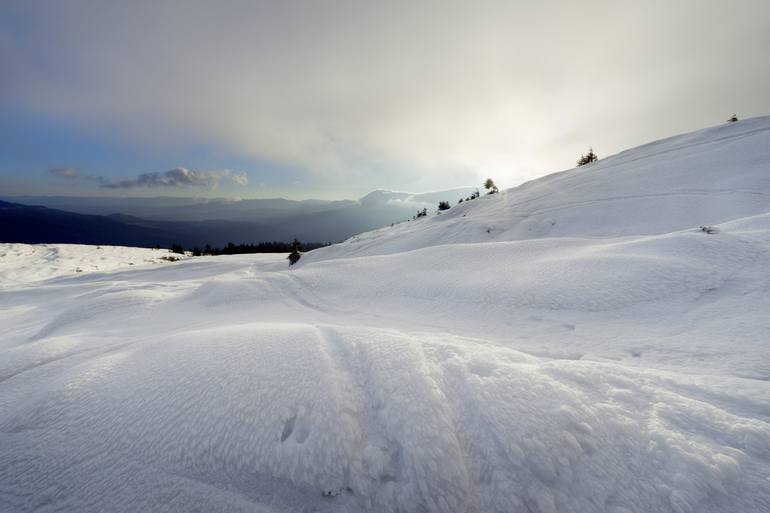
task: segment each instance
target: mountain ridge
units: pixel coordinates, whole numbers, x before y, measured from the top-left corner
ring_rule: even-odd
[[[49,204],[69,205],[77,211],[40,205],[27,205],[5,202],[16,207],[0,209],[0,242],[43,243],[81,243],[152,247],[156,245],[167,246],[177,242],[185,247],[222,246],[230,242],[289,241],[295,238],[309,242],[336,242],[355,234],[404,220],[420,208],[435,207],[434,196],[449,197],[467,189],[455,189],[450,191],[423,194],[379,192],[377,201],[337,201],[269,199],[262,200],[220,201],[198,203],[196,198],[172,200],[170,206],[157,206],[164,198],[137,198],[113,202],[106,198],[49,198]],[[136,213],[155,212],[156,216],[144,217]],[[143,234],[135,229],[140,226],[147,230]],[[35,202],[35,197],[26,197],[27,202]]]

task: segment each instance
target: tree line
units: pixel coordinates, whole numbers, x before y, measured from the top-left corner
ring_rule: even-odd
[[[202,248],[196,247],[188,248],[188,252],[195,256],[201,256],[208,255],[212,256],[261,253],[291,253],[297,249],[298,243],[295,238],[294,242],[270,241],[247,244],[245,243],[236,244],[232,242],[228,242],[224,247],[220,248],[207,244]],[[308,251],[329,245],[331,243],[311,242],[301,244],[301,251]],[[180,254],[185,254],[184,248],[179,244],[173,243],[169,251]]]
[[[495,194],[499,192],[499,190],[497,186],[491,178],[487,178],[483,185],[487,191],[487,195]],[[475,200],[481,196],[478,187],[475,192],[471,193],[469,197],[459,199],[458,204],[468,201]],[[450,209],[451,205],[449,201],[443,200],[438,203],[437,213]],[[411,220],[415,220],[422,217],[426,217],[428,214],[427,208],[423,208],[422,210],[418,210]]]

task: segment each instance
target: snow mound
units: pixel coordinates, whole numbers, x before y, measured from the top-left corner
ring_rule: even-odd
[[[609,310],[647,301],[653,301],[684,293],[696,296],[719,287],[738,269],[752,263],[758,256],[759,249],[742,243],[740,239],[727,233],[720,237],[705,237],[699,230],[656,236],[604,240],[574,239],[555,239],[477,244],[453,244],[372,258],[336,259],[302,268],[294,274],[308,290],[335,290],[346,300],[400,303],[405,298],[428,301],[441,300],[437,306],[464,304],[494,308],[497,304],[509,310],[525,307],[558,310]],[[373,296],[371,290],[380,290]]]

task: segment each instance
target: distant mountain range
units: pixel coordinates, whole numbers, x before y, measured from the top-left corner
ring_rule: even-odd
[[[164,197],[146,198],[64,197],[5,197],[0,203],[0,242],[101,244],[151,247],[157,245],[165,247],[177,242],[185,247],[222,246],[230,242],[286,241],[295,238],[310,242],[337,242],[356,234],[407,219],[423,208],[434,209],[442,199],[455,203],[462,197],[467,197],[475,187],[419,194],[380,190],[368,194],[359,200],[326,201],[322,200],[251,199],[243,200]]]

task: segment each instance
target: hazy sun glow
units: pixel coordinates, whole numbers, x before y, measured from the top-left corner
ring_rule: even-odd
[[[0,183],[7,194],[56,193],[117,194],[112,184],[133,182],[141,175],[183,168],[206,174],[225,168],[246,179],[218,182],[217,195],[319,197],[356,197],[376,187],[425,190],[474,184],[491,175],[504,187],[572,166],[577,155],[591,145],[603,156],[649,140],[720,122],[734,111],[745,117],[770,112],[770,67],[763,65],[770,42],[770,3],[761,1],[597,2],[402,2],[287,2],[124,2],[6,2],[0,9],[1,121]],[[159,194],[149,183],[132,194]],[[51,168],[77,170],[70,175],[47,173]]]

